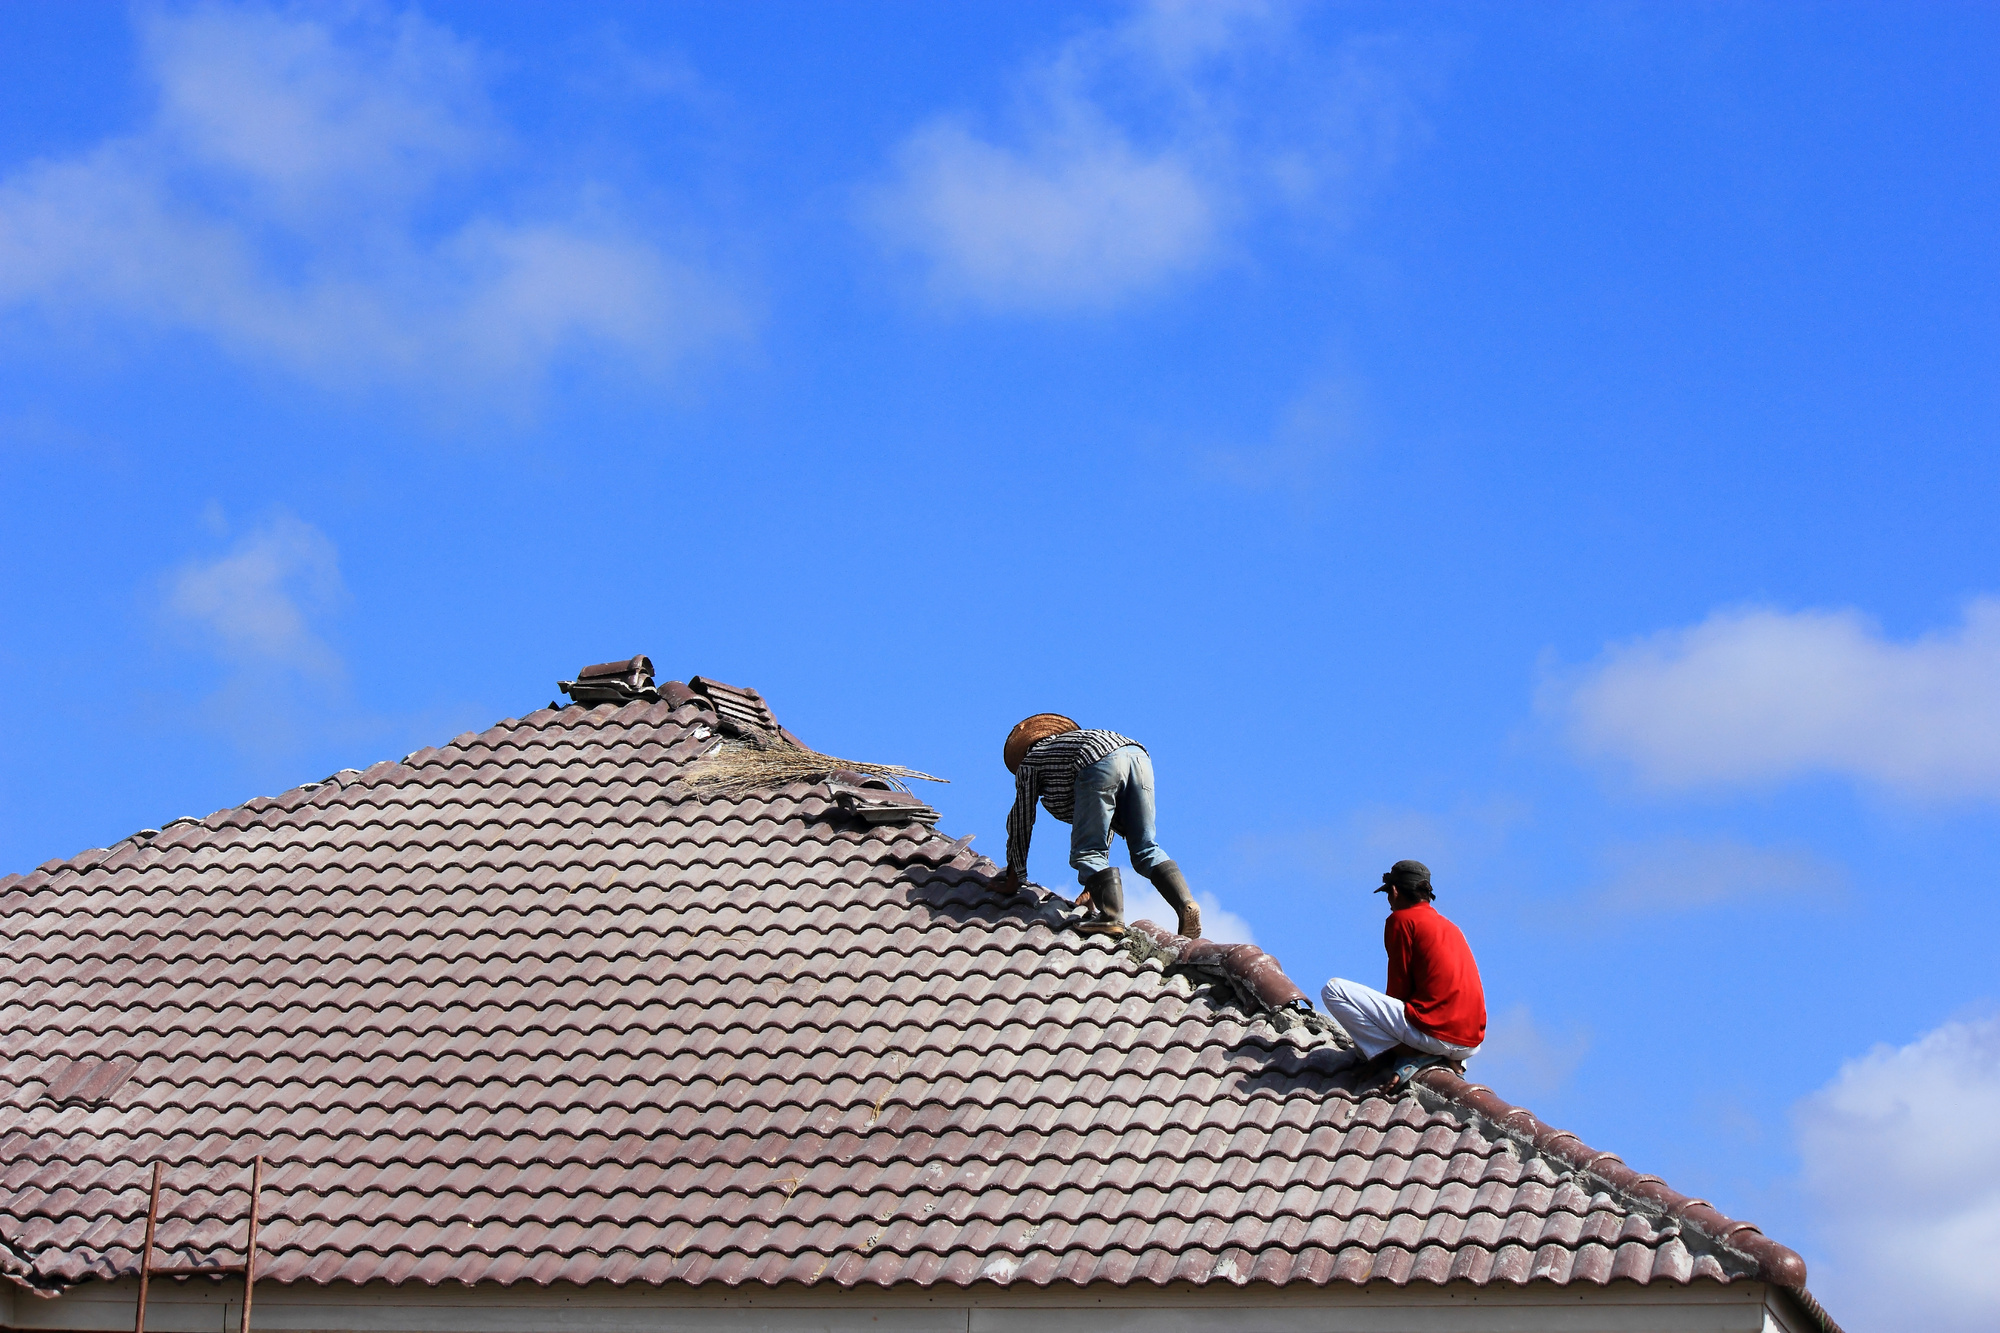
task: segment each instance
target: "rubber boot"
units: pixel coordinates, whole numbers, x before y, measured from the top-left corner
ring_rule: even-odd
[[[1089,895],[1094,915],[1081,923],[1078,928],[1081,933],[1119,936],[1124,934],[1122,882],[1117,867],[1108,867],[1088,877],[1084,886]]]
[[[1176,862],[1169,860],[1160,863],[1151,870],[1149,878],[1160,895],[1177,913],[1179,934],[1190,939],[1200,938],[1201,925],[1200,912],[1185,877]]]

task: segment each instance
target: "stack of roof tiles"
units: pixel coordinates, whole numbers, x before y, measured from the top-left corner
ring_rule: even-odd
[[[1748,1275],[1801,1284],[1797,1257],[1446,1075],[1393,1096],[1357,1089],[1329,1035],[1167,955],[1073,933],[1054,895],[993,896],[992,865],[923,823],[873,824],[825,784],[703,800],[676,779],[720,739],[714,703],[672,682],[651,702],[550,708],[408,757],[0,879],[0,1273],[42,1291],[137,1270],[151,1162],[168,1163],[159,1242],[163,1267],[241,1264],[247,1161],[266,1155],[260,1279],[289,1281],[923,1284],[1727,1281]]]

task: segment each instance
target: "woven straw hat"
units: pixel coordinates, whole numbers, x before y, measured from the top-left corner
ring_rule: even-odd
[[[1028,750],[1038,742],[1051,736],[1081,729],[1075,721],[1063,715],[1052,713],[1041,713],[1026,718],[1013,728],[1006,740],[1003,753],[1006,766],[1010,772],[1015,772]]]

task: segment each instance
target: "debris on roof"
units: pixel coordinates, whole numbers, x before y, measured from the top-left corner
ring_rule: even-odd
[[[623,703],[638,700],[657,702],[660,696],[654,688],[653,666],[648,656],[638,655],[628,660],[585,666],[574,681],[557,681],[558,688],[577,703]]]
[[[762,787],[778,787],[793,782],[828,782],[843,772],[881,778],[901,788],[907,778],[946,783],[945,779],[900,765],[868,764],[827,755],[782,740],[761,748],[738,744],[721,743],[688,768],[683,780],[690,791],[702,795],[739,796]]]
[[[700,676],[692,676],[687,687],[708,702],[719,718],[719,728],[726,736],[739,737],[765,734],[775,735],[782,730],[759,692],[753,689],[731,686]]]
[[[843,809],[870,824],[906,824],[914,822],[929,826],[935,825],[941,818],[941,813],[911,794],[889,790],[873,791],[847,787],[832,787],[835,801]]]
[[[779,724],[759,692],[694,675],[686,685],[669,681],[658,695],[675,706],[691,704],[709,711],[723,740],[709,746],[681,777],[689,791],[702,796],[739,796],[762,787],[778,787],[794,782],[836,782],[841,775],[883,779],[895,790],[906,791],[908,778],[944,783],[949,780],[900,765],[862,763],[816,752]],[[930,824],[941,817],[931,810]]]

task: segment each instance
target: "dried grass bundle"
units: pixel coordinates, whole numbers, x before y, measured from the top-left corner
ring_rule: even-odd
[[[780,741],[765,748],[732,744],[690,766],[682,780],[698,794],[740,795],[761,787],[782,785],[793,781],[820,782],[843,770],[886,779],[898,790],[909,791],[906,778],[945,783],[949,780],[898,765],[867,764],[834,757]]]

